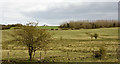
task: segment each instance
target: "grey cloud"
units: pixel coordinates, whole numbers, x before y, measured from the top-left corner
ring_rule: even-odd
[[[116,16],[118,7],[117,6],[117,2],[94,2],[90,3],[91,2],[87,3],[83,3],[82,5],[76,4],[71,4],[66,8],[63,7],[55,8],[45,11],[41,12],[41,11],[26,13],[23,12],[25,15],[33,18],[48,19],[48,20],[51,19],[60,19],[73,18],[80,19],[84,18],[89,19],[98,19],[96,18],[101,19],[111,19],[109,18],[113,19],[117,19]],[[110,15],[112,14],[113,16]],[[108,16],[109,15],[111,16]]]
[[[40,22],[40,24],[46,23],[52,25],[58,25],[65,21],[74,20],[87,20],[91,19],[89,20],[104,19],[117,19],[118,14],[117,10],[118,12],[118,2],[85,2],[83,3],[82,1],[82,4],[78,2],[79,3],[65,3],[53,4],[56,6],[51,6],[53,7],[49,8],[45,11],[39,11],[39,9],[35,9],[35,11],[27,12],[21,10],[26,9],[27,9],[27,7],[31,8],[31,6],[34,7],[34,5],[33,4],[29,5],[31,4],[20,5],[20,2],[19,4],[15,3],[14,4],[12,3],[5,3],[7,4],[2,7],[3,9],[4,7],[4,14],[6,15],[4,15],[6,19],[4,21],[6,22],[1,21],[1,22],[6,23],[4,22],[9,23],[11,23],[20,22],[20,21],[24,23],[24,21],[28,21],[31,20],[31,21],[35,20],[39,20]],[[46,4],[45,4],[45,5],[49,6]],[[38,3],[37,5],[39,5]],[[0,20],[2,20],[1,18]],[[19,6],[16,6],[17,5]]]

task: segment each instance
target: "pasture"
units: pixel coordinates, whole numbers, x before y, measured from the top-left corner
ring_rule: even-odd
[[[52,35],[53,33],[53,41],[47,45],[49,46],[48,47],[46,53],[42,50],[38,50],[35,55],[34,60],[35,61],[39,61],[40,59],[40,51],[41,53],[41,57],[42,61],[51,62],[117,62],[117,54],[116,50],[118,45],[118,29],[117,27],[115,28],[108,28],[92,29],[88,29],[72,30],[48,30]],[[9,30],[2,30],[2,59],[5,60],[10,60],[19,61],[28,61],[29,55],[28,57],[28,52],[25,46],[21,46],[18,44],[10,42],[15,37],[11,37],[9,34],[9,33],[14,34],[12,31],[15,29],[11,29]],[[104,59],[97,59],[93,57],[93,55],[92,51],[97,50],[100,46],[104,47],[106,50],[106,54]],[[97,33],[99,35],[98,39],[90,39],[90,36],[87,35],[86,32],[93,33]],[[47,27],[48,29],[55,28],[59,28],[57,27]],[[44,28],[46,28],[45,26]],[[8,54],[9,52],[9,56]]]
[[[39,26],[36,28],[41,29],[58,29],[58,26]]]

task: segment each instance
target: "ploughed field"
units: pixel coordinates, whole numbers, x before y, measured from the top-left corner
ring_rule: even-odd
[[[52,42],[48,44],[48,48],[46,52],[41,50],[36,51],[35,58],[34,56],[34,61],[39,61],[40,59],[40,51],[41,53],[41,57],[42,61],[51,62],[117,62],[117,54],[116,50],[118,47],[118,29],[117,27],[115,28],[108,28],[92,29],[88,29],[72,30],[47,30],[53,34],[53,42]],[[12,31],[15,29],[11,29],[9,30],[2,30],[2,58],[3,60],[7,60],[22,61],[27,61],[29,58],[28,52],[26,47],[21,45],[10,42],[15,37],[11,37],[8,33],[13,33]],[[106,51],[106,54],[104,58],[100,59],[95,58],[92,51],[98,50],[100,46],[104,47]],[[97,33],[99,35],[98,38],[99,39],[94,39],[94,38],[91,40],[90,36],[85,33]]]

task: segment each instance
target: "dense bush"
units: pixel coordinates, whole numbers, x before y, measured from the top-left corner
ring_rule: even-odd
[[[9,29],[12,27],[9,25],[2,25],[2,30]]]
[[[57,30],[59,29],[54,29]]]
[[[98,37],[98,34],[96,32],[94,35],[95,39],[99,38]]]
[[[102,46],[98,48],[100,49],[97,51],[93,51],[93,55],[95,59],[96,58],[101,59],[105,57],[106,53],[106,49]]]
[[[84,28],[85,29],[89,29],[102,28],[116,27],[119,27],[118,22],[117,20],[99,20],[93,21],[84,20],[80,21],[70,21],[69,23],[65,23],[59,26],[59,28],[65,28],[78,29]]]
[[[53,30],[55,29],[50,29]]]

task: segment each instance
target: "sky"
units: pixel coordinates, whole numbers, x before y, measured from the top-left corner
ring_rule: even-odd
[[[109,20],[113,19],[117,20],[118,18],[118,1],[120,0],[102,0],[98,1],[94,0],[1,0],[0,3],[0,24],[14,24],[18,23],[25,24],[32,21],[37,22],[35,21],[39,22],[39,25],[47,24],[48,25],[54,26],[62,24],[64,22],[80,20]]]

